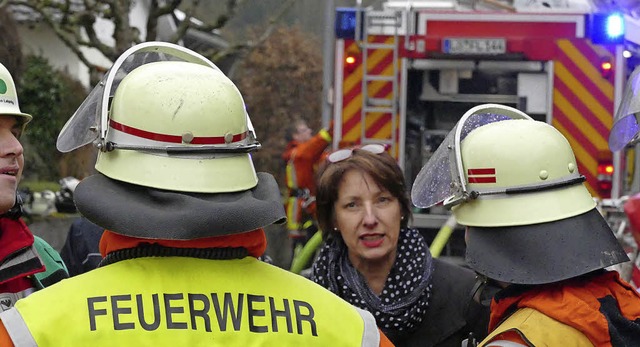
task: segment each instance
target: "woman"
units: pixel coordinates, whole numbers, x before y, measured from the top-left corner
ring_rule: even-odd
[[[329,155],[327,164],[319,171],[317,197],[317,218],[326,242],[313,266],[312,279],[352,304],[369,311],[375,316],[378,326],[396,346],[458,346],[472,333],[476,339],[486,336],[489,310],[470,298],[475,282],[475,273],[461,267],[432,258],[426,243],[418,231],[406,227],[411,215],[411,211],[403,174],[394,159],[387,153],[383,145],[367,145],[361,148],[339,150]]]

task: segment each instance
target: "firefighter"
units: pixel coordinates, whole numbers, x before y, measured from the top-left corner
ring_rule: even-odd
[[[285,206],[287,217],[287,227],[289,236],[292,241],[292,246],[294,255],[313,235],[318,230],[315,221],[315,196],[316,192],[315,179],[315,173],[319,165],[324,158],[325,150],[332,141],[332,125],[327,129],[321,129],[315,136],[304,119],[297,118],[285,131],[285,138],[288,142],[282,157],[286,165],[285,175],[287,190],[287,195]]]
[[[20,181],[24,166],[23,148],[19,140],[27,123],[32,120],[32,116],[20,111],[15,84],[11,75],[4,65],[0,64],[0,166],[2,173],[0,186],[0,312],[8,309],[14,305],[17,300],[27,296],[37,290],[68,277],[67,271],[58,253],[46,242],[42,239],[33,235],[21,217],[22,209],[21,201],[17,191],[17,186]]]
[[[420,173],[412,190],[412,199],[418,207],[428,207],[440,202],[451,208],[458,223],[466,226],[467,262],[485,281],[497,283],[502,289],[492,297],[489,336],[478,345],[485,346],[635,346],[640,342],[640,295],[614,271],[604,270],[609,266],[629,260],[604,219],[597,210],[595,202],[584,185],[571,147],[562,134],[551,125],[533,120],[523,113],[510,107],[489,104],[474,107],[464,115]]]
[[[631,74],[625,87],[620,105],[617,109],[612,128],[609,137],[609,148],[614,152],[621,150],[626,146],[638,143],[640,139],[640,123],[638,119],[640,116],[640,66],[638,66]]]
[[[301,277],[255,259],[265,251],[266,241],[263,226],[284,221],[284,211],[275,179],[267,173],[256,173],[249,153],[259,147],[241,95],[233,83],[207,59],[187,49],[169,43],[147,42],[133,47],[124,53],[64,127],[58,139],[59,150],[70,150],[90,141],[101,147],[95,167],[98,173],[81,181],[73,192],[78,210],[91,221],[106,228],[99,248],[105,258],[97,269],[74,277],[19,302],[15,308],[0,315],[5,334],[0,336],[0,345],[39,346],[320,346],[367,346],[390,345],[377,329],[372,315],[352,307],[321,287]]]

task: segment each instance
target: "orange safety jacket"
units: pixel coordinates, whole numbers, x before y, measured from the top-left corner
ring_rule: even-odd
[[[315,183],[315,171],[324,158],[324,151],[333,139],[327,130],[323,129],[308,141],[301,143],[296,141],[292,141],[288,144],[282,157],[286,164],[286,185],[288,189],[288,195],[285,205],[287,216],[287,228],[290,230],[301,230],[303,221],[303,212],[310,216],[315,216],[315,204],[314,200],[316,188]]]
[[[554,345],[554,341],[563,345],[576,345],[575,342],[588,340],[593,346],[601,347],[634,345],[640,341],[640,295],[614,271],[604,271],[599,274],[572,279],[556,283],[538,286],[517,295],[501,297],[500,293],[492,302],[489,328],[490,334],[479,346],[491,346],[490,342],[498,339],[506,332],[515,332],[525,341],[532,346]],[[545,320],[539,314],[546,316]]]

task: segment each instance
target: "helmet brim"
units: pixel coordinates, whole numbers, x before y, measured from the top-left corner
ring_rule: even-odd
[[[209,194],[180,192],[144,187],[111,179],[101,174],[90,176],[79,183],[74,192],[74,198],[77,208],[87,219],[104,228],[119,234],[141,238],[175,240],[191,240],[206,237],[228,235],[250,231],[276,223],[283,223],[286,219],[279,189],[274,177],[269,174],[259,172],[258,177],[258,184],[252,189],[239,192]]]
[[[0,112],[0,116],[13,116],[23,118],[19,121],[21,122],[23,126],[30,122],[33,119],[32,115],[24,113],[12,112]]]
[[[468,227],[466,258],[467,264],[477,272],[489,278],[507,283],[528,285],[552,283],[584,274],[630,260],[613,234],[607,223],[595,208],[587,212],[573,217],[550,222],[519,226],[497,227]]]

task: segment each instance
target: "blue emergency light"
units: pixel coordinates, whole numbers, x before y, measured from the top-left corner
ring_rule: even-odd
[[[596,13],[589,16],[589,29],[588,34],[593,44],[619,44],[624,43],[625,37],[625,23],[624,16],[619,13]]]
[[[357,20],[358,9],[354,8],[350,8],[338,7],[336,9],[335,28],[336,34],[336,38],[341,39],[354,39],[355,35]]]

